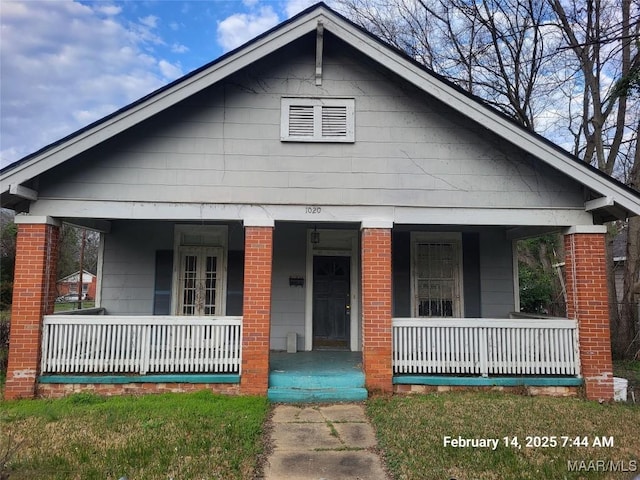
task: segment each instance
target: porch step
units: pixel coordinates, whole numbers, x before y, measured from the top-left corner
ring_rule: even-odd
[[[365,385],[365,377],[361,367],[361,355],[357,352],[299,352],[295,354],[272,353],[269,380],[268,399],[273,402],[305,403],[326,402],[338,402],[361,401],[366,399],[368,395]]]
[[[364,387],[360,388],[319,388],[315,389],[299,388],[270,387],[268,390],[268,398],[271,402],[284,403],[311,403],[334,402],[354,402],[367,400],[368,392]]]
[[[357,388],[364,387],[365,383],[365,377],[362,371],[346,372],[341,372],[339,375],[335,373],[322,373],[308,374],[303,372],[287,371],[271,371],[269,378],[269,387],[277,388],[320,389]]]

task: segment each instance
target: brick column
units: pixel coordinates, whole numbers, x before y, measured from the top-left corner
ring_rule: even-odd
[[[273,240],[273,226],[245,226],[245,253],[243,299],[243,320],[241,393],[251,395],[266,395],[268,387],[270,334],[271,292]]]
[[[587,399],[608,401],[613,399],[613,381],[606,269],[605,236],[606,228],[602,226],[583,226],[570,228],[565,235],[565,267],[567,298],[567,316],[578,321],[581,372],[585,382]]]
[[[18,227],[13,294],[11,316],[8,366],[5,390],[5,399],[34,398],[36,391],[36,383],[39,372],[41,349],[42,325],[43,315],[53,313],[56,289],[56,270],[59,234],[59,223],[48,217],[31,217],[18,215],[14,218]]]
[[[363,354],[363,363],[366,385],[370,391],[387,392],[392,392],[392,309],[391,304],[392,298],[391,251],[391,228],[366,228],[363,224],[362,235],[362,306],[363,336],[362,340]]]

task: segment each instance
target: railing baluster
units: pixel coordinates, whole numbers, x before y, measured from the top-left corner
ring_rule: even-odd
[[[488,347],[489,348],[488,341],[489,343],[488,334],[488,328],[479,328],[479,341],[480,349],[479,353],[480,357],[480,372],[481,376],[486,377],[488,376],[489,370]]]

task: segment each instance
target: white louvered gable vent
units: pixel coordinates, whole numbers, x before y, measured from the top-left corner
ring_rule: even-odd
[[[329,137],[333,136],[337,137],[347,137],[347,106],[322,106],[322,137]]]
[[[304,142],[354,142],[354,116],[355,104],[354,99],[320,98],[282,98],[281,141]]]
[[[314,135],[314,106],[292,105],[289,108],[289,118],[288,135],[291,137],[305,137]]]

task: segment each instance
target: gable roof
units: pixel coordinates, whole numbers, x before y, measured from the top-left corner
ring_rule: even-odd
[[[77,271],[64,277],[58,280],[57,283],[77,283],[79,279],[79,271]],[[83,270],[83,283],[91,283],[95,279],[95,275],[90,272],[86,270]]]
[[[505,115],[422,65],[339,14],[322,3],[318,3],[234,50],[206,65],[62,139],[43,148],[0,170],[2,203],[8,207],[15,206],[22,200],[9,193],[10,186],[19,186],[75,156],[113,137],[212,85],[282,47],[315,30],[319,24],[364,55],[374,60],[425,92],[433,96],[469,119],[479,124],[580,183],[595,194],[595,199],[585,204],[585,208],[593,213],[603,221],[640,214],[640,194],[636,191],[577,158],[543,137],[527,130]]]

